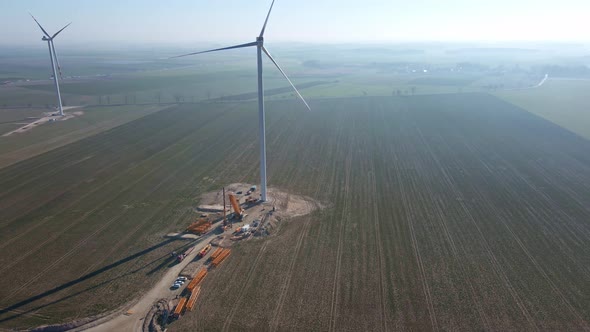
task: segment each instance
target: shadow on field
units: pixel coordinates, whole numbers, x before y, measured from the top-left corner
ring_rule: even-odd
[[[167,245],[175,241],[179,240],[179,238],[170,238],[150,247],[87,274],[81,277],[68,282],[49,290],[16,303],[0,310],[0,315],[7,313],[34,302],[76,285],[142,256],[152,251]],[[165,261],[146,273],[146,275],[152,274],[166,265],[170,265],[170,260],[174,258],[167,254],[159,257],[149,262],[138,268],[93,286],[51,302],[35,307],[25,311],[20,311],[11,316],[0,319],[0,323],[12,320],[43,308],[66,300],[86,292],[99,288],[116,280],[138,272],[165,257]],[[201,239],[197,239],[181,246],[175,249],[177,251],[182,251],[189,247],[201,241]]]

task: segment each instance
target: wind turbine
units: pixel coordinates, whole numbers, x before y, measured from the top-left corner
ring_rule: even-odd
[[[226,47],[191,53],[173,57],[171,58],[176,58],[199,54],[211,52],[256,46],[257,50],[258,87],[259,121],[260,160],[261,192],[261,200],[266,202],[267,198],[266,160],[265,126],[264,95],[262,73],[263,69],[262,64],[262,53],[265,53],[289,83],[292,87],[297,95],[305,105],[310,112],[311,109],[305,100],[285,73],[264,46],[264,34],[267,23],[275,1],[273,0],[272,2],[261,31],[255,42],[248,43]]]
[[[72,23],[68,24],[51,36],[47,32],[40,24],[33,15],[29,13],[34,20],[45,35],[42,38],[43,41],[47,41],[48,45],[50,58],[52,67],[55,87],[57,95],[58,103],[58,108],[60,116],[64,116],[61,96],[59,86],[56,70],[56,64],[59,71],[60,78],[63,79],[62,75],[61,70],[55,49],[53,39],[66,28]]]

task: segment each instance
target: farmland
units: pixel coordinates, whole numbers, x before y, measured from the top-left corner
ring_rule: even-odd
[[[559,79],[550,79],[542,86],[535,89],[504,91],[497,92],[498,96],[527,110],[559,125],[585,138],[590,139],[590,112],[588,108],[588,92],[590,89],[590,80],[558,78]]]
[[[229,259],[205,280],[195,310],[170,326],[171,330],[333,330],[578,330],[590,328],[589,271],[590,210],[590,143],[551,123],[488,94],[450,94],[415,96],[312,99],[310,114],[293,100],[268,102],[268,168],[270,185],[319,200],[326,208],[280,225],[279,233],[265,239],[238,244]],[[0,328],[22,328],[61,322],[108,311],[129,302],[157,280],[171,263],[168,253],[191,244],[162,237],[166,233],[184,228],[194,216],[192,208],[200,194],[234,182],[257,182],[256,103],[205,103],[182,105],[163,110],[0,169],[0,274]]]
[[[0,139],[0,168],[65,145],[96,134],[168,107],[164,105],[152,105],[146,106],[127,105],[118,107],[93,107],[83,108],[83,116],[68,120],[57,125],[51,123],[42,125],[24,134],[5,136]],[[42,116],[43,112],[48,110],[30,109],[2,109],[0,113],[0,117],[5,123],[0,125],[0,135],[21,127],[23,123],[32,122],[24,118],[27,116],[36,117]]]
[[[270,137],[289,137],[289,145],[274,144],[272,183],[316,198],[330,204],[331,208],[285,225],[280,235],[265,242],[248,242],[229,259],[225,268],[204,282],[198,308],[179,321],[176,330],[336,330],[503,330],[516,329],[579,330],[587,328],[590,317],[587,285],[590,280],[588,265],[588,200],[590,188],[588,142],[552,124],[490,96],[474,94],[402,98],[365,98],[324,101],[313,122],[275,131]],[[296,167],[287,160],[306,161]]]

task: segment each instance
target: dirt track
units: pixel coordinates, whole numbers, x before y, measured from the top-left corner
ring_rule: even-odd
[[[65,113],[63,117],[59,116],[60,115],[56,116],[52,115],[56,112],[49,112],[45,113],[45,116],[35,120],[34,122],[28,123],[23,126],[11,131],[4,134],[1,136],[9,136],[15,134],[20,134],[28,131],[33,129],[38,126],[54,121],[65,121],[84,114],[84,111],[77,111],[75,112]],[[69,107],[64,107],[64,111],[68,110],[83,107],[81,106],[73,106]]]
[[[180,274],[186,275],[186,269],[189,264],[191,265],[190,271],[196,271],[203,266],[213,251],[209,251],[207,255],[197,261],[195,259],[200,249],[217,237],[218,232],[212,231],[204,236],[198,238],[193,251],[180,263],[172,267],[153,288],[146,293],[133,305],[121,311],[75,329],[75,331],[107,332],[114,331],[142,331],[146,317],[154,305],[161,300],[171,300],[177,295],[181,294],[184,286],[172,292],[170,286]],[[322,206],[318,204],[312,204],[309,198],[289,194],[276,189],[269,188],[268,197],[268,202],[262,205],[256,205],[245,211],[249,214],[242,222],[234,224],[234,228],[257,219],[262,219],[263,215],[268,213],[275,204],[279,206],[274,217],[285,218],[303,216]],[[221,203],[222,197],[219,192],[211,192],[203,195],[201,202],[216,204]],[[249,184],[235,183],[228,186],[229,190],[245,192],[250,186]],[[225,240],[219,241],[225,245],[230,245],[237,243]],[[231,232],[225,232],[224,237],[229,239]],[[178,238],[184,238],[180,233]],[[231,314],[236,314],[234,309]],[[253,264],[253,270],[257,264]],[[302,239],[300,237],[299,246]]]
[[[204,237],[200,238],[196,248],[180,263],[171,268],[157,284],[153,288],[140,298],[141,299],[127,310],[116,315],[107,317],[96,322],[88,324],[93,327],[85,326],[75,330],[81,331],[82,330],[96,332],[109,331],[142,331],[142,328],[144,319],[154,304],[161,299],[171,298],[178,294],[180,294],[183,288],[174,291],[170,290],[170,286],[186,266],[193,261],[201,248],[214,238],[215,234],[211,233]],[[207,258],[199,260],[203,263]],[[212,254],[209,251],[208,255]]]

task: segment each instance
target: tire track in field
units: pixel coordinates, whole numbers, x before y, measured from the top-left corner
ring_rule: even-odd
[[[336,326],[338,315],[338,299],[340,290],[339,283],[340,285],[341,270],[345,231],[345,224],[347,224],[349,219],[349,213],[351,201],[350,192],[351,194],[351,177],[353,154],[351,143],[345,162],[344,172],[345,170],[344,189],[342,200],[343,205],[338,238],[338,245],[336,255],[336,264],[335,273],[333,278],[333,282],[331,303],[330,312],[329,331],[336,331]]]
[[[386,279],[384,275],[386,266],[383,254],[383,246],[381,238],[379,206],[376,199],[379,197],[377,189],[375,173],[376,171],[373,158],[368,157],[370,166],[368,171],[369,175],[369,194],[373,194],[373,198],[371,200],[373,205],[372,210],[374,214],[373,218],[375,231],[375,237],[377,253],[378,275],[380,289],[379,294],[381,325],[382,331],[388,331],[387,320],[387,307],[386,302],[387,292]]]
[[[407,196],[406,185],[404,185],[404,180],[402,179],[401,170],[411,168],[402,161],[401,163],[403,167],[400,167],[396,173],[397,181],[399,183],[402,203],[407,214],[407,218],[410,235],[410,238],[415,259],[418,265],[419,272],[421,279],[422,289],[428,309],[430,322],[433,330],[438,331],[439,329],[429,284],[428,283],[427,277],[422,259],[422,256],[416,236],[416,233],[414,227],[415,211]],[[407,178],[413,186],[413,190],[417,192],[415,181],[413,176],[407,175],[404,177]],[[395,151],[392,151],[398,160],[405,160],[402,158],[397,158]]]
[[[85,213],[69,225],[61,229],[61,231],[53,235],[27,252],[19,256],[19,258],[11,264],[0,269],[0,273],[11,267],[18,262],[29,256],[46,244],[54,240],[71,228],[78,224],[90,215],[109,203],[115,200],[114,198],[95,207],[95,208]],[[83,200],[90,195],[104,187],[125,174],[125,172],[119,176],[110,179],[101,186],[96,187],[92,190],[64,208],[64,210]],[[161,163],[160,167],[153,169],[120,191],[119,195],[138,183],[159,169],[162,165]],[[33,229],[29,229],[21,234],[21,236],[31,231]],[[148,161],[156,155],[152,156],[141,163]],[[188,149],[186,148],[177,154],[177,155],[186,151]],[[139,164],[129,169],[132,170],[139,166]]]
[[[75,253],[81,247],[114,222],[125,216],[125,213],[112,218],[107,222],[101,225],[100,227],[80,241],[67,252],[32,278],[30,278],[20,287],[16,289],[1,301],[5,301],[9,300],[16,295],[22,290],[37,280],[54,267]],[[157,190],[171,178],[175,176],[180,170],[170,173],[166,178],[160,181],[157,185],[153,187],[151,191],[142,196],[142,200],[150,195]],[[137,181],[133,185],[162,167],[162,163],[160,166],[143,176]],[[73,226],[73,224],[61,232],[57,236],[53,236],[51,240],[64,233],[65,231]],[[185,152],[190,146],[178,152],[175,156]],[[190,162],[187,162],[182,168],[190,166]],[[21,261],[30,254],[18,259],[17,262]],[[197,156],[192,159],[193,161],[199,157]],[[51,239],[47,239],[44,243],[45,244]],[[6,268],[0,270],[0,273],[6,269]],[[123,190],[121,193],[125,192],[127,190]]]
[[[34,163],[29,160],[29,163],[33,166],[29,169],[18,168],[18,172],[17,177],[24,177],[28,174],[33,174],[33,176],[26,176],[26,181],[19,181],[17,186],[5,187],[5,183],[15,180],[13,177],[7,179],[0,185],[8,189],[0,193],[0,199],[6,196],[10,193],[30,183],[34,183],[41,179],[52,176],[67,168],[85,160],[81,160],[73,161],[63,165],[60,162],[68,159],[81,153],[81,151],[77,149],[69,149],[64,147],[63,149],[65,153],[61,154],[53,150],[49,155],[53,154],[52,158],[42,163]],[[117,139],[125,134],[122,130],[115,135],[111,134],[107,139],[96,142],[95,140],[92,145],[86,147],[85,151],[90,154],[99,154],[105,149],[109,147],[112,141]],[[62,167],[54,167],[48,172],[44,173],[39,171],[44,169],[52,164],[58,164]]]
[[[115,244],[105,257],[102,260],[98,261],[81,274],[82,276],[89,272],[96,267],[106,260],[111,255],[123,244],[132,236],[142,227],[153,219],[155,215],[164,209],[169,207],[167,204],[154,211],[151,217],[142,218],[143,222],[138,225],[129,233],[125,237]],[[217,145],[219,145],[223,145],[223,142],[220,140],[215,140],[220,142],[216,145],[210,144],[206,150],[195,155],[200,155],[205,154],[212,150],[216,150]],[[185,170],[191,166],[193,161],[199,158],[192,158],[183,165],[176,173],[180,172],[181,169]],[[182,190],[189,188],[194,185],[192,181],[186,181],[184,187],[183,185]],[[198,180],[202,174],[206,174],[208,170],[206,170],[194,176]],[[185,211],[179,219],[190,213],[190,211]],[[235,153],[229,153],[226,155],[234,156],[239,155]],[[174,176],[175,174],[170,175]]]
[[[185,136],[177,141],[138,163],[132,166],[125,171],[125,173],[121,173],[111,178],[99,186],[95,186],[92,190],[81,196],[76,200],[70,202],[63,210],[66,210],[83,200],[89,196],[105,187],[114,181],[124,176],[129,172],[149,161],[153,159],[161,153],[165,152],[172,148],[174,145],[182,143],[189,140],[192,136],[190,134]],[[160,169],[164,164],[160,164],[159,166],[143,176],[135,182],[121,190],[120,194],[141,181],[145,177]],[[56,238],[75,225],[69,225],[59,233],[43,242],[43,245]],[[78,219],[78,223],[100,208],[105,205],[103,204],[86,213]],[[189,146],[169,158],[172,159],[185,152],[190,146]],[[31,227],[16,237],[20,237],[32,231],[35,227]],[[211,119],[202,125],[207,124],[219,118],[221,116],[218,116]],[[230,111],[221,112],[222,115]],[[0,273],[5,270],[4,269],[0,269]],[[42,246],[37,246],[34,248],[39,248]],[[13,241],[12,239],[7,241]],[[24,254],[28,256],[29,254]],[[107,202],[113,201],[111,200]]]
[[[31,173],[36,170],[43,169],[47,166],[53,163],[53,164],[60,163],[59,161],[64,160],[79,153],[81,150],[73,149],[69,149],[62,145],[63,150],[59,151],[51,150],[46,152],[50,152],[55,155],[50,159],[41,163],[29,163],[29,167],[24,169],[21,167],[17,168],[20,174],[24,174]],[[114,133],[109,131],[120,127],[126,125],[131,129],[136,126],[132,126],[132,122],[125,123],[120,126],[112,128],[109,130],[81,139],[84,140],[91,140],[91,138],[98,138],[98,135],[104,136],[108,136],[108,139],[104,139],[92,142],[93,143],[93,149],[97,150],[103,148],[107,148],[112,144],[111,142],[116,139],[126,135],[128,131],[122,130],[115,130]],[[27,177],[28,181],[26,183],[31,182],[44,177],[48,174],[43,174],[35,177]],[[143,129],[150,129],[149,122],[146,122],[134,124],[139,127],[141,125],[148,127]],[[0,182],[0,187],[4,187],[5,183],[10,182],[14,178],[9,178],[4,181]],[[56,173],[64,169],[57,168],[51,173],[49,175]],[[4,196],[11,190],[0,193],[0,198]],[[80,142],[80,141],[70,143],[72,144]],[[35,172],[35,174],[40,174],[40,172]],[[140,131],[143,128],[139,128]]]
[[[285,281],[282,286],[278,301],[272,316],[270,323],[270,331],[278,331],[279,319],[291,282],[301,247],[304,238],[309,234],[309,230],[313,219],[309,216],[304,225],[296,244],[286,280]],[[318,185],[312,198],[315,200],[321,190],[326,175],[325,171],[317,182]],[[319,209],[316,203],[314,207]],[[292,177],[293,182],[296,177]],[[295,132],[301,132],[300,130]]]
[[[563,225],[563,229],[567,231],[579,246],[583,246],[590,238],[588,231],[583,225],[579,225],[569,214],[565,213],[555,201],[544,193],[521,173],[518,169],[497,153],[492,150],[493,156],[501,160],[505,167],[511,171],[536,194],[540,197],[540,200],[547,206],[551,207],[552,210],[558,213],[566,219],[568,223]],[[530,213],[541,220],[549,220],[552,218],[543,210],[534,209],[527,200],[520,200],[525,204],[531,207]],[[561,187],[551,180],[552,177],[541,171],[540,174],[546,176],[544,180],[558,189]],[[584,210],[588,211],[588,208],[573,195],[569,194],[569,198],[581,206]],[[555,229],[555,224],[546,222],[545,224],[549,227]],[[539,214],[543,214],[544,218],[540,218]],[[508,147],[510,142],[505,142]],[[538,170],[538,166],[533,168]],[[521,198],[517,194],[516,197]],[[493,174],[491,170],[488,171]]]
[[[270,331],[278,331],[279,318],[290,284],[292,277],[296,264],[297,258],[299,254],[303,240],[308,234],[311,223],[311,219],[309,217],[304,224],[299,236],[295,247],[293,250],[293,254],[288,271],[287,277],[284,282],[281,288],[277,304],[274,309],[270,323]]]
[[[438,331],[438,325],[431,295],[424,266],[413,223],[414,223],[414,214],[413,209],[406,196],[406,189],[399,174],[401,173],[398,171],[398,181],[400,184],[402,202],[408,214],[408,224],[411,238],[411,242],[415,258],[418,266],[421,279],[422,287],[428,310],[432,328],[433,330]]]
[[[484,330],[491,330],[487,316],[482,307],[482,303],[478,301],[478,297],[471,279],[468,275],[464,260],[461,259],[459,255],[459,250],[446,221],[444,210],[444,203],[439,199],[435,199],[435,201],[431,201],[431,205],[435,208],[438,217],[438,221],[443,230],[444,235],[450,246],[452,254],[460,269],[462,281],[467,283],[468,285],[471,296],[471,300],[476,308],[480,319],[480,323],[484,326]],[[429,143],[425,139],[418,127],[416,127],[422,144],[430,156],[430,158],[437,164],[439,171],[443,173],[443,176],[448,176],[445,173]],[[433,191],[431,186],[428,186],[429,196],[433,198],[437,196]],[[444,138],[440,135],[438,135],[438,142],[445,142]],[[458,169],[462,169],[460,165],[457,162],[456,166]],[[417,165],[424,171],[425,171],[421,165]],[[438,179],[440,176],[434,176],[432,177]]]
[[[513,239],[525,254],[537,271],[550,286],[570,312],[572,314],[583,324],[586,331],[590,329],[582,316],[567,299],[567,298],[561,291],[534,257],[519,237],[506,222],[505,218],[501,217],[499,219],[504,227],[505,227]],[[556,209],[551,199],[547,197],[532,184],[517,170],[504,159],[500,156],[496,154],[496,156],[503,161],[507,168],[511,169],[518,178],[528,186],[536,193],[541,196],[546,203]],[[507,190],[515,197],[519,197],[516,193],[511,184],[506,184]],[[532,209],[529,209],[534,216],[535,214]],[[537,219],[545,219],[537,216]],[[500,212],[499,215],[503,215]],[[525,204],[529,203],[523,202]]]
[[[83,240],[80,241],[67,252],[59,258],[54,261],[46,267],[36,275],[30,278],[28,278],[26,282],[19,287],[15,289],[4,298],[2,302],[10,300],[22,290],[26,288],[35,282],[47,272],[60,263],[72,255],[91,238],[93,237],[108,226],[113,222],[119,218],[115,217],[110,220],[102,225]],[[16,262],[19,262],[23,259],[20,259]]]
[[[568,230],[572,235],[572,236],[578,240],[578,244],[582,246],[590,240],[590,236],[587,229],[583,225],[579,225],[568,213],[564,212],[554,200],[543,192],[523,175],[520,171],[506,161],[507,160],[497,154],[493,154],[498,158],[524,183],[536,194],[540,197],[543,202],[547,205],[555,212],[564,217],[569,222],[569,227],[565,226],[564,228]],[[552,219],[545,213],[541,212],[536,209],[531,209],[531,214],[535,214],[538,219],[545,220]],[[585,210],[588,211],[588,208],[575,197],[566,191],[565,194]],[[548,182],[558,189],[562,188],[550,180],[552,176],[547,176],[546,173],[541,172],[541,174],[545,175]],[[546,218],[539,218],[539,213],[543,213]],[[553,223],[545,223],[551,227]],[[525,201],[525,204],[529,205],[529,202]],[[578,236],[584,237],[581,240]]]
[[[120,240],[114,245],[110,249],[101,260],[97,260],[97,261],[82,272],[78,277],[78,279],[93,271],[113,254],[134,235],[145,225],[149,222],[153,220],[153,218],[143,218],[144,221],[140,223]],[[185,211],[180,218],[185,216],[192,211]],[[159,212],[168,206],[163,206],[154,213]]]
[[[535,192],[541,198],[537,201],[550,207],[552,211],[560,216],[570,224],[559,222],[552,222],[554,217],[543,209],[538,209],[531,205],[528,200],[522,200],[520,196],[516,193],[517,189],[513,188],[513,183],[504,181],[506,190],[512,194],[518,202],[526,206],[526,214],[545,225],[544,231],[548,234],[562,234],[559,238],[553,239],[553,237],[546,238],[560,248],[563,252],[574,251],[579,247],[583,247],[588,237],[586,230],[582,225],[576,225],[576,220],[566,212],[559,208],[559,203],[556,203],[552,198],[541,191],[516,169],[512,166],[508,164],[506,160],[496,155],[496,157],[501,159],[507,167],[523,182]],[[584,261],[580,262],[578,258],[574,257],[570,254],[565,255],[572,263],[577,265],[587,276],[589,270]],[[545,176],[550,185],[556,186],[555,182],[548,179],[552,176],[541,171],[541,174]],[[567,240],[577,247],[572,248],[563,240]]]
[[[496,273],[504,282],[508,290],[520,309],[522,313],[533,329],[538,330],[538,328],[529,312],[508,277],[502,266],[493,252],[484,234],[466,205],[465,204],[462,193],[458,190],[437,157],[433,155],[434,160],[443,174],[443,178],[455,196],[462,198],[459,202],[463,211],[468,218],[467,218],[475,227],[480,237],[480,241],[483,245],[489,259]],[[423,141],[424,139],[422,133],[416,125],[415,127]],[[478,155],[472,151],[473,156],[481,161]],[[486,164],[485,166],[489,171],[489,168]]]
[[[125,237],[115,244],[106,256],[101,260],[97,262],[90,267],[86,271],[89,272],[94,267],[96,267],[106,260],[111,255],[116,251],[116,249],[122,245],[142,227],[149,222],[153,220],[154,216],[155,215],[166,208],[169,208],[169,204],[161,207],[154,211],[150,217],[142,218],[143,222],[138,225],[129,233]],[[216,150],[218,145],[222,145],[225,143],[221,140],[213,140],[218,144],[211,144],[207,145],[207,149],[194,155],[201,155],[206,154],[212,150]],[[170,175],[169,177],[173,177],[176,174],[191,167],[192,163],[199,158],[195,157],[185,162],[183,166],[177,169],[175,173]],[[194,185],[194,179],[191,181],[186,181],[184,186],[181,189],[181,191]],[[199,179],[202,174],[206,174],[208,170],[204,170],[198,174],[200,175],[194,175],[195,179]],[[191,212],[189,211],[185,211],[179,219]],[[237,153],[229,153],[225,155],[237,156]],[[213,163],[213,168],[215,168],[216,163]],[[81,274],[83,275],[87,273],[85,272]]]
[[[234,303],[226,319],[222,328],[222,331],[229,331],[232,321],[239,308],[239,304],[242,300],[247,290],[250,286],[253,278],[254,272],[257,269],[261,259],[267,247],[268,241],[265,241],[259,250],[255,260],[253,262],[245,280],[243,283],[244,287],[241,287],[238,297]]]
[[[21,289],[28,286],[31,283],[37,280],[54,267],[77,252],[77,250],[86,244],[90,239],[94,238],[110,225],[124,216],[124,214],[120,215],[112,218],[107,222],[103,224],[97,229],[92,233],[82,240],[81,240],[65,254],[48,266],[34,277],[28,280],[28,281],[25,285],[21,286]],[[148,196],[159,188],[163,184],[170,178],[168,177],[155,186],[153,190],[143,197]],[[3,300],[7,300],[20,291],[16,289],[13,294]],[[172,177],[173,175],[169,176]]]
[[[15,314],[20,316],[24,316],[38,318],[42,319],[47,321],[51,319],[52,317],[36,313],[37,312],[29,312],[22,310],[12,309],[14,310],[9,310],[4,312],[6,313],[10,313]]]
[[[38,156],[47,152],[56,150],[67,145],[81,141],[85,139],[111,131],[116,128],[128,125],[135,121],[163,110],[173,107],[173,105],[165,107],[152,107],[146,108],[142,111],[137,109],[131,112],[139,112],[139,114],[133,114],[97,122],[91,125],[79,129],[55,136],[45,141],[36,143],[8,152],[4,158],[0,158],[0,169],[7,168],[27,159]],[[19,158],[24,150],[25,155],[29,151],[35,153],[26,159]],[[50,147],[55,145],[55,149]]]
[[[558,182],[554,181],[555,178],[548,174],[548,170],[543,164],[537,163],[534,167],[540,173],[544,176],[546,181],[554,187],[557,188],[569,196],[572,201],[576,202],[579,207],[587,212],[590,212],[590,206],[581,201],[579,197],[580,195],[570,188],[562,182]],[[581,182],[584,181],[577,176],[578,175],[573,174],[567,174],[567,176],[575,179],[575,181]],[[561,176],[560,178],[563,178],[563,170]]]
[[[522,200],[511,182],[501,179],[503,184],[503,188],[513,195],[522,205],[526,207],[525,211],[531,216],[540,221],[544,221],[546,227],[548,232],[559,232],[565,236],[566,233],[570,235],[568,239],[578,246],[583,246],[586,242],[584,238],[588,238],[587,232],[575,225],[575,221],[571,216],[560,209],[559,205],[541,191],[516,169],[503,158],[494,152],[494,156],[502,161],[507,169],[510,169],[516,176],[536,193],[541,198],[538,202],[542,202],[551,207],[551,210],[560,215],[573,225],[569,227],[565,225],[561,228],[555,226],[560,224],[546,221],[554,218],[544,210],[535,208],[528,200]],[[485,166],[489,174],[493,175],[497,174],[481,159],[477,159]],[[560,240],[557,245],[561,244]],[[549,181],[550,184],[554,182]]]
[[[543,202],[545,206],[549,206],[551,210],[557,213],[569,222],[563,224],[562,229],[570,234],[570,240],[579,246],[583,246],[590,238],[588,231],[584,226],[579,224],[567,213],[562,210],[559,205],[549,196],[544,193],[536,186],[532,183],[511,163],[510,163],[491,148],[492,155],[503,163],[505,167],[511,171],[536,194],[541,198],[537,202]],[[529,214],[543,221],[553,219],[545,210],[534,208],[528,200],[519,200],[524,204],[530,207],[528,210]],[[551,179],[555,177],[548,175],[537,167],[532,166],[546,178],[542,179],[558,189],[563,188]],[[576,195],[570,192],[569,197],[586,211],[589,211],[585,204],[577,199]],[[548,222],[544,222],[547,227],[555,230],[561,228],[556,228],[556,223]],[[511,142],[503,140],[499,141],[509,147],[511,146]],[[508,182],[506,188],[512,188],[512,184]],[[489,174],[495,174],[489,167],[488,170]],[[520,195],[516,195],[517,198],[520,199]]]
[[[94,208],[84,214],[69,225],[63,228],[57,233],[53,235],[21,256],[10,264],[0,269],[0,273],[4,272],[7,269],[31,255],[46,244],[53,241],[71,228],[77,225],[87,217],[113,201],[132,187],[160,169],[165,165],[162,163],[143,175],[121,190],[118,195],[115,196],[111,199],[98,205]],[[168,159],[172,159],[186,152],[191,146],[187,146],[173,155]],[[80,200],[84,198],[92,193],[102,187],[99,187],[81,198]],[[157,155],[151,155],[153,156],[143,161],[142,163],[146,162]],[[117,178],[113,178],[104,185],[114,180]],[[162,151],[166,150],[172,147],[172,145]]]
[[[222,331],[228,331],[235,316],[243,299],[253,280],[254,273],[257,268],[264,253],[268,244],[268,239],[263,244],[259,250],[257,255],[247,275],[247,277],[244,283],[244,287],[241,288],[238,297],[235,301],[226,319],[222,328]],[[250,172],[259,167],[259,163],[252,163],[249,168]],[[247,171],[246,173],[240,177],[240,182],[243,182],[248,175]],[[240,151],[240,155],[246,153],[247,149],[243,149]],[[283,224],[283,223],[279,223],[277,229],[277,233]],[[292,178],[290,182],[290,185],[296,179]],[[255,141],[249,144],[251,146],[255,145]],[[261,223],[265,223],[263,219]],[[266,215],[265,218],[269,218]],[[288,196],[287,199],[288,202]]]
[[[503,224],[526,255],[533,264],[537,270],[543,277],[553,290],[558,296],[562,302],[568,309],[584,326],[584,330],[590,330],[585,320],[571,304],[556,285],[553,281],[547,274],[534,257],[528,250],[517,235],[514,232],[505,222],[504,218],[500,218]]]
[[[20,234],[13,237],[7,240],[2,242],[0,245],[0,249],[1,249],[9,245],[13,242],[19,239],[24,236],[29,232],[33,231],[46,223],[53,218],[51,215],[50,217],[46,217],[44,218],[39,222],[32,226],[28,227],[27,231],[25,232],[21,232]]]
[[[82,181],[73,184],[54,196],[41,201],[37,204],[32,206],[26,211],[8,221],[3,221],[0,227],[3,227],[26,214],[58,198],[72,189],[84,184],[86,181]],[[115,169],[115,166],[123,162],[125,160],[119,159],[114,163],[109,163],[97,172],[93,174],[93,178],[109,170]],[[136,144],[132,144],[121,152],[117,153],[117,155],[121,154],[125,151],[135,151],[134,147],[140,145],[138,146],[146,145],[145,140],[138,140]],[[174,124],[163,128],[152,134],[152,137],[156,137],[160,134],[175,129]],[[201,122],[201,126],[199,128],[206,125],[222,116],[226,112],[222,112],[219,114],[207,119],[207,121]],[[124,130],[117,136],[123,136],[127,134]],[[193,130],[187,129],[182,133],[189,133]],[[80,152],[80,150],[76,150],[71,154],[73,155]],[[181,142],[191,135],[185,135],[184,139],[180,139]],[[161,152],[166,150],[165,145],[161,145],[164,149]],[[66,168],[62,168],[57,171],[62,171]],[[106,148],[108,148],[112,143],[109,143]],[[95,155],[99,152],[93,151]],[[51,184],[47,185],[51,187]]]

